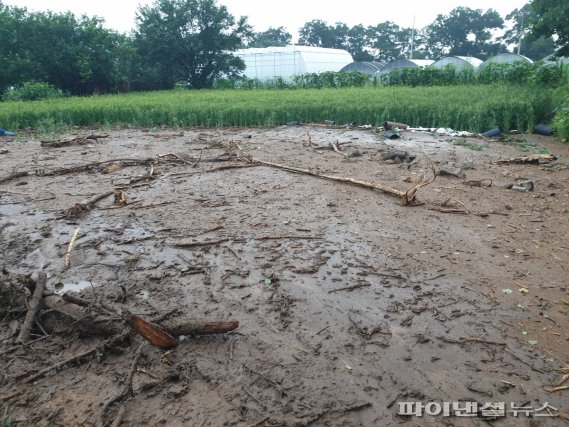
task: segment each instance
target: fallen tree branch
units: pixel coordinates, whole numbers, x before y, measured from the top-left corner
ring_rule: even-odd
[[[83,201],[68,209],[63,212],[61,218],[78,216],[89,211],[93,208],[95,203],[113,194],[114,196],[115,190],[110,190]]]
[[[354,185],[368,189],[375,190],[398,197],[401,199],[403,205],[411,205],[415,203],[415,199],[416,193],[420,188],[430,184],[436,179],[436,173],[431,167],[434,177],[428,181],[424,175],[419,181],[406,191],[403,191],[387,187],[380,184],[373,183],[352,178],[328,175],[317,173],[309,170],[257,159],[245,154],[237,142],[231,141],[239,150],[241,154],[240,160],[250,163],[272,167],[293,173],[297,173],[311,176],[322,179]]]
[[[26,342],[29,338],[30,332],[35,320],[36,315],[39,307],[46,284],[47,280],[47,274],[43,271],[38,273],[38,277],[33,295],[31,300],[29,306],[23,325],[18,336],[18,341],[22,342]]]
[[[61,369],[67,365],[75,362],[80,363],[90,357],[103,352],[108,349],[121,342],[129,335],[130,331],[129,329],[108,339],[99,345],[89,350],[54,364],[25,379],[23,383],[31,383],[52,371]]]

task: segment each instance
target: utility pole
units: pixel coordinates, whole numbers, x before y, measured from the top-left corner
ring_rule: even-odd
[[[517,51],[517,54],[520,55],[522,42],[524,27],[524,21],[525,15],[522,9],[521,14],[522,14],[521,21],[520,31],[519,40]]]
[[[409,56],[409,60],[412,60],[413,58],[414,45],[415,27],[415,16],[414,14],[413,20],[413,24],[411,38],[410,51]]]

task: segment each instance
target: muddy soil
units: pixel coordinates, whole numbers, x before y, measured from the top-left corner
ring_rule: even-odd
[[[569,390],[552,391],[569,367],[569,146],[535,135],[511,136],[504,142],[406,132],[398,140],[388,140],[373,130],[304,126],[263,129],[126,129],[113,131],[106,137],[58,147],[42,147],[36,136],[0,141],[0,179],[20,171],[30,174],[0,183],[0,311],[1,413],[4,425],[81,426],[104,425],[141,426],[284,426],[505,425],[566,425],[561,416],[569,409]],[[40,271],[48,273],[47,289],[58,294],[70,293],[120,314],[133,313],[151,319],[168,317],[184,321],[239,320],[237,331],[205,337],[191,337],[169,352],[154,347],[136,333],[112,348],[99,348],[96,355],[60,367],[28,384],[25,379],[47,367],[99,345],[105,337],[87,336],[63,318],[54,329],[48,321],[53,311],[41,309],[28,344],[18,344],[16,338],[27,310],[23,303]],[[229,141],[237,142],[248,156],[324,174],[354,178],[405,191],[434,168],[459,175],[440,174],[434,182],[418,190],[416,206],[402,206],[397,196],[265,166],[225,169],[219,167],[242,163]],[[496,420],[442,415],[407,416],[399,414],[401,402],[478,402],[505,402],[507,415]],[[495,164],[499,160],[549,150],[559,159],[545,164]],[[52,176],[51,170],[127,158],[115,172],[103,173],[109,164]],[[83,200],[114,189],[123,195],[105,197],[83,212],[68,210]],[[135,366],[131,393],[106,409],[104,405],[128,386],[130,367]],[[504,188],[521,180],[533,181],[533,193]],[[514,416],[511,405],[539,410],[547,403],[550,408]],[[70,239],[77,228],[79,233],[65,265]],[[391,150],[407,150],[407,156],[389,159]],[[79,128],[77,135],[88,136],[92,131]],[[141,355],[134,365],[135,352],[142,344]],[[329,148],[337,141],[343,154]]]

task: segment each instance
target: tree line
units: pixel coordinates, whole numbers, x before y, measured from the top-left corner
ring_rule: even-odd
[[[238,76],[244,69],[243,61],[231,53],[237,48],[283,46],[292,43],[292,36],[284,27],[270,28],[262,32],[254,32],[246,17],[236,18],[214,0],[156,0],[152,5],[138,7],[135,28],[129,36],[104,27],[104,19],[96,17],[76,16],[71,13],[31,12],[26,9],[2,4],[0,0],[0,92],[27,82],[45,82],[66,93],[80,95],[138,90],[168,89],[181,81],[193,88],[210,88],[219,77]],[[446,55],[474,56],[483,59],[507,50],[508,46],[521,46],[520,53],[538,60],[558,49],[558,54],[569,54],[569,3],[565,0],[534,0],[522,8],[514,10],[504,19],[494,10],[482,11],[459,6],[447,15],[438,15],[434,22],[422,29],[403,28],[390,21],[367,27],[357,25],[351,28],[340,22],[330,25],[320,20],[308,21],[299,31],[299,45],[347,49],[357,61],[387,61],[409,57],[413,47],[413,58],[436,58]],[[493,38],[493,31],[504,28],[507,20],[512,26],[500,39]]]

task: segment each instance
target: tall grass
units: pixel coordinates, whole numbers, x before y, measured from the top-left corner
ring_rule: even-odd
[[[15,130],[49,125],[92,126],[126,125],[141,127],[154,127],[164,125],[175,127],[198,126],[212,127],[231,126],[270,126],[283,124],[291,121],[314,122],[333,120],[339,123],[350,123],[379,125],[388,120],[408,123],[413,126],[442,127],[479,132],[495,127],[527,131],[553,110],[551,90],[530,85],[472,85],[443,87],[377,87],[293,90],[229,90],[189,91],[181,90],[72,98],[27,102],[0,102],[0,127]]]

